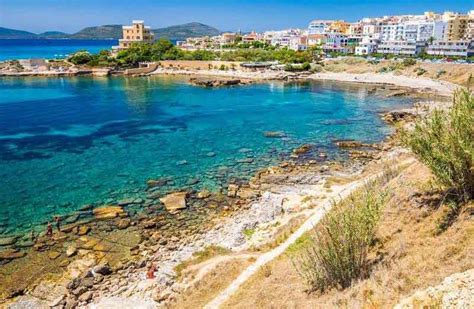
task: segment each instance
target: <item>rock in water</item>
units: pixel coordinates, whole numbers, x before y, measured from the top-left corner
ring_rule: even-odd
[[[0,246],[6,246],[15,244],[18,238],[15,236],[11,236],[13,237],[8,237],[0,238]]]
[[[264,134],[265,137],[270,138],[281,138],[286,137],[286,134],[282,132],[278,131],[265,131]]]
[[[187,193],[185,192],[177,192],[169,194],[162,198],[160,198],[160,200],[164,205],[166,209],[172,213],[176,212],[181,209],[185,209],[187,207],[186,203],[186,199]]]
[[[298,155],[306,153],[310,151],[312,147],[312,146],[308,144],[305,144],[293,150],[293,153]]]
[[[122,207],[118,206],[106,206],[102,207],[96,208],[92,211],[94,215],[97,220],[103,220],[112,219],[120,216],[124,216],[126,215]]]
[[[24,252],[13,249],[7,249],[5,250],[0,251],[0,262],[3,261],[7,261],[12,260],[18,258],[24,257],[27,254]]]
[[[192,84],[205,87],[214,87],[229,86],[243,84],[247,84],[251,82],[247,81],[243,81],[239,79],[219,79],[199,78],[192,78],[189,80]]]

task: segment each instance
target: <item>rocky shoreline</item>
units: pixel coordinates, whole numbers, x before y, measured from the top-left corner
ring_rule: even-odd
[[[211,245],[220,246],[239,251],[249,245],[243,232],[266,224],[294,211],[295,204],[287,202],[300,195],[302,186],[308,190],[321,189],[329,177],[340,175],[358,175],[366,163],[385,155],[392,146],[390,142],[376,145],[361,144],[354,141],[337,141],[336,145],[345,149],[353,161],[343,166],[339,163],[320,163],[326,156],[321,152],[315,157],[306,159],[305,154],[311,149],[311,145],[303,145],[294,149],[289,161],[282,162],[279,166],[270,167],[259,172],[248,183],[242,182],[230,183],[223,192],[193,191],[173,192],[166,196],[154,195],[154,189],[162,185],[162,180],[150,180],[147,199],[125,200],[113,205],[98,207],[88,205],[80,209],[74,222],[66,222],[52,238],[43,234],[35,237],[26,236],[22,238],[1,238],[0,245],[3,249],[0,253],[0,262],[5,262],[6,273],[27,266],[22,262],[25,258],[37,266],[31,273],[13,275],[4,285],[9,287],[0,294],[0,305],[4,301],[18,305],[45,305],[69,308],[86,305],[92,302],[108,301],[114,297],[138,297],[150,306],[173,300],[175,294],[186,287],[177,281],[174,269],[179,263],[191,258],[193,254]],[[421,109],[414,108],[410,111],[398,111],[387,113],[385,119],[389,122],[410,121]],[[153,280],[147,280],[146,275],[151,263],[159,263]],[[57,275],[38,282],[36,275],[45,273],[45,267]],[[133,217],[127,210],[131,205],[145,209],[143,213]],[[269,138],[282,138],[281,132],[267,132]],[[15,245],[21,244],[33,248],[27,254]],[[272,235],[268,234],[261,242],[268,241]]]
[[[141,201],[122,202],[120,206],[108,206],[83,209],[96,218],[88,222],[83,221],[62,227],[62,232],[49,239],[42,234],[34,244],[34,250],[61,269],[62,275],[54,280],[44,280],[37,284],[12,289],[7,297],[16,304],[51,305],[68,308],[86,305],[91,302],[118,296],[127,297],[139,295],[141,300],[154,304],[173,300],[173,295],[185,287],[176,281],[175,267],[180,263],[191,258],[193,254],[211,245],[220,246],[233,250],[240,250],[248,246],[244,231],[255,228],[294,212],[294,203],[288,203],[289,197],[301,196],[301,186],[321,188],[327,178],[335,175],[360,173],[361,168],[371,159],[380,155],[362,157],[344,166],[337,162],[319,164],[316,160],[296,161],[286,161],[277,166],[262,170],[248,183],[230,183],[225,193],[197,192],[178,192],[159,198],[166,210],[156,213],[152,211],[137,218],[130,217],[125,210],[127,206]],[[123,252],[114,257],[108,253],[117,246],[112,239],[124,239],[125,234],[135,235],[121,244]],[[192,213],[187,210],[182,211],[187,206],[206,212],[201,221],[186,216]],[[158,264],[154,280],[146,280],[145,276],[152,262]],[[367,145],[349,141],[339,141],[340,146],[352,149]],[[387,145],[371,146],[373,150],[387,149]],[[160,183],[150,182],[151,188]],[[269,241],[270,233],[262,242]],[[295,156],[303,152],[294,151]],[[151,210],[158,206],[150,205]],[[193,223],[188,225],[186,219]]]

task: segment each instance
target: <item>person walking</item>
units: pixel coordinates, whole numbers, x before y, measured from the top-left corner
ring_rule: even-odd
[[[56,225],[58,232],[62,231],[60,229],[60,224],[61,220],[60,216],[56,216],[54,217],[56,224]]]

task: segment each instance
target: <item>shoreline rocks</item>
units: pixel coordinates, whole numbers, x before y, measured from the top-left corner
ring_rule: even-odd
[[[114,219],[114,218],[126,216],[126,214],[122,207],[118,206],[112,206],[108,205],[110,206],[105,206],[93,209],[93,212],[95,219],[99,220],[103,220]]]
[[[178,210],[185,209],[187,206],[186,202],[187,192],[174,192],[176,193],[171,193],[161,198],[160,197],[160,202],[162,202],[167,210],[171,213],[176,213]]]
[[[190,78],[189,82],[192,84],[199,86],[211,88],[216,87],[218,87],[240,85],[250,84],[252,82],[250,81],[239,79],[222,79],[210,78],[192,77],[194,78]]]

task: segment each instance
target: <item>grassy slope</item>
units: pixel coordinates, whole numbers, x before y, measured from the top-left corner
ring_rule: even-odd
[[[331,306],[354,307],[384,307],[396,304],[401,297],[409,295],[416,290],[440,283],[443,278],[453,273],[464,271],[474,267],[474,261],[469,254],[469,248],[474,248],[474,223],[467,213],[462,214],[459,220],[449,229],[441,235],[435,236],[436,221],[446,209],[435,207],[437,201],[427,196],[429,172],[423,165],[418,163],[411,166],[390,183],[394,196],[386,208],[378,233],[380,241],[371,253],[373,260],[377,262],[370,277],[343,291],[333,290],[321,295],[314,294],[308,295],[305,291],[305,285],[294,269],[289,255],[297,253],[299,249],[295,248],[287,254],[272,262],[268,268],[252,278],[223,307],[244,308],[251,306],[261,308],[273,307],[278,308],[318,308]]]

